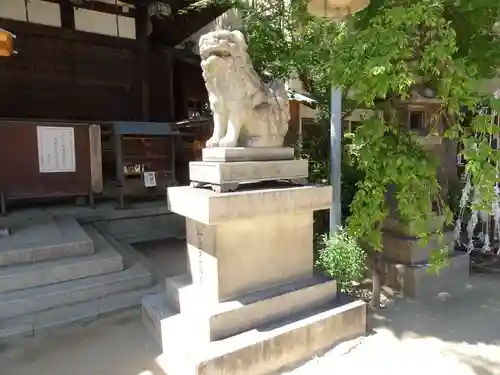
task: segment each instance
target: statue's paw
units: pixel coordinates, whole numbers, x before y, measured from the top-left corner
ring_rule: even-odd
[[[212,136],[206,143],[206,147],[209,148],[214,148],[219,146],[219,142],[222,141],[218,138],[213,138]]]
[[[237,143],[237,139],[230,138],[226,137],[225,137],[221,139],[219,143],[219,147],[236,147]]]

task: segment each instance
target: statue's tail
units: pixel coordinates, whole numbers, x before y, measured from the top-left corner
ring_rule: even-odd
[[[290,110],[288,93],[285,86],[284,82],[280,80],[272,80],[268,85],[271,96],[269,103],[275,108],[277,119],[277,124],[276,122],[277,129],[275,129],[276,133],[284,136],[288,129],[288,123],[290,119]]]

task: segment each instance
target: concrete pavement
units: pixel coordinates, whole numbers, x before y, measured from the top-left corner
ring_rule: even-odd
[[[341,344],[319,358],[315,358],[297,368],[281,372],[288,375],[309,375],[354,374],[369,373],[373,375],[413,374],[500,375],[500,275],[473,275],[466,291],[459,296],[446,296],[427,303],[397,299],[384,310],[372,316],[371,323],[373,330],[369,336]],[[0,348],[0,374],[7,375],[165,375],[156,362],[160,353],[143,326],[138,311],[133,311],[120,316],[97,321],[86,326],[20,341]]]

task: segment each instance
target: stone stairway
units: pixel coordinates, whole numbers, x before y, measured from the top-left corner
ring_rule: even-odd
[[[135,258],[133,254],[107,234],[102,234],[91,224],[80,225],[75,219],[67,217],[61,218],[46,217],[20,221],[9,226],[12,232],[11,236],[0,238],[0,340],[22,335],[30,336],[46,329],[96,319],[103,315],[122,309],[140,305],[142,296],[159,291],[159,286],[155,286],[152,274]]]

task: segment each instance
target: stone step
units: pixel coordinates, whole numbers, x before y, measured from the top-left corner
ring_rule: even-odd
[[[53,217],[39,217],[28,219],[9,222],[5,221],[11,231],[11,235],[0,238],[0,267],[14,265],[60,259],[66,257],[70,257],[87,255],[91,255],[94,251],[93,243],[91,238],[74,218],[64,217],[55,218]]]
[[[147,328],[151,330],[157,341],[163,348],[163,354],[157,358],[157,363],[165,373],[172,375],[194,374],[199,375],[214,375],[224,373],[238,374],[259,375],[271,373],[311,358],[338,343],[362,335],[366,334],[366,304],[361,301],[355,301],[340,293],[336,300],[301,313],[291,314],[248,331],[220,340],[201,345],[199,349],[193,350],[193,342],[185,337],[190,328],[197,325],[196,315],[174,313],[161,306],[155,310],[159,314],[152,317],[144,306],[144,302],[150,300],[150,296],[143,298],[143,319]],[[154,322],[159,319],[160,329],[158,330]]]
[[[152,274],[140,264],[136,263],[131,267],[119,272],[85,278],[17,291],[0,294],[0,318],[6,318],[33,313],[46,310],[60,306],[63,306],[98,298],[113,294],[151,286],[153,282]]]
[[[169,317],[181,321],[185,318],[178,312],[173,311],[171,305],[170,307],[164,294],[165,293],[158,293],[156,294],[148,295],[143,297],[141,302],[142,316],[143,323],[148,331],[152,336],[160,348],[164,349],[163,340],[162,321],[170,321]]]
[[[100,318],[129,309],[132,309],[140,306],[141,300],[146,295],[160,293],[163,289],[163,284],[156,284],[153,287],[124,292],[70,305],[12,318],[0,320],[0,342],[13,340],[20,337],[35,336],[52,330],[64,328],[71,326],[82,326]]]
[[[335,280],[320,276],[311,276],[295,280],[286,284],[249,294],[221,303],[215,314],[210,317],[210,336],[212,340],[220,340],[255,328],[286,316],[313,309],[335,300],[337,293],[337,285]]]
[[[169,238],[185,238],[185,219],[178,215],[170,213],[143,217],[121,218],[103,222],[94,223],[101,232],[109,233],[112,237],[121,242],[130,243],[134,243],[158,240]]]
[[[337,292],[337,286],[335,280],[320,276],[308,276],[274,287],[240,296],[232,300],[219,303],[215,309],[210,312],[209,320],[210,340],[218,340],[253,329],[258,326],[285,316],[314,308],[335,300]],[[171,311],[186,314],[199,310],[199,304],[202,297],[198,296],[189,276],[185,274],[166,279],[166,292],[155,296],[150,296],[143,302],[145,310],[150,310],[148,314],[158,320],[151,324],[159,329],[159,320],[162,316],[161,311]]]
[[[347,340],[353,339],[366,334],[366,305],[360,300],[355,301],[341,295],[338,300],[299,314],[293,314],[273,322],[224,340],[216,341],[212,347],[188,362],[196,375],[216,375],[227,369],[231,369],[231,373],[250,375],[265,374],[292,366],[314,357],[335,345]],[[170,369],[160,357],[157,362],[170,375],[180,375],[182,372],[168,371]]]
[[[96,253],[88,256],[65,258],[57,260],[9,266],[0,268],[0,293],[4,293],[19,290],[31,288],[95,276],[121,271],[124,267],[122,256],[98,233],[96,229],[90,226],[85,226],[85,230],[93,241]]]

